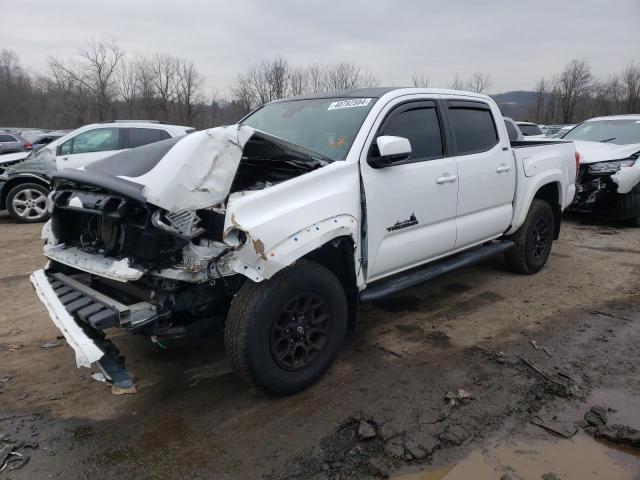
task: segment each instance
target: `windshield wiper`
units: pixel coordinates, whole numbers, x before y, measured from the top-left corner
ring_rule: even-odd
[[[606,143],[608,142],[616,139],[616,137],[611,137],[611,138],[600,140],[601,143]]]

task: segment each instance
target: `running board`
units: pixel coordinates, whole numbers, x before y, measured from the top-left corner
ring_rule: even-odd
[[[396,293],[400,291],[414,286],[453,270],[475,264],[493,255],[509,250],[514,246],[514,242],[510,240],[502,240],[502,241],[488,244],[480,248],[458,254],[433,263],[428,264],[398,275],[374,283],[359,294],[361,303],[371,302]]]

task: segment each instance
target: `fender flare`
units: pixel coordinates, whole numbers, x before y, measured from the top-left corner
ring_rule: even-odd
[[[259,233],[251,232],[245,232],[247,239],[243,245],[225,259],[230,269],[245,276],[254,282],[258,282],[271,278],[274,274],[293,263],[307,254],[338,237],[350,236],[353,240],[354,246],[357,252],[359,226],[357,221],[353,216],[346,214],[334,216],[308,226],[282,239],[267,249],[259,237]]]
[[[517,199],[514,205],[514,210],[515,214],[511,225],[505,234],[509,235],[517,231],[524,222],[528,213],[533,200],[538,191],[543,187],[549,184],[557,184],[559,192],[558,204],[561,209],[564,209],[566,191],[563,183],[564,175],[560,169],[553,169],[530,179],[533,180],[528,184],[524,193],[515,197],[522,199],[519,203]]]

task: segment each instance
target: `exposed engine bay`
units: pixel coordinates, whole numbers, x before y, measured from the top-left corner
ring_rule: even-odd
[[[599,162],[580,165],[577,181],[576,195],[570,210],[579,212],[590,213],[603,217],[622,219],[632,218],[640,215],[640,194],[637,185],[640,180],[640,173],[637,169],[624,166],[620,167],[617,165],[622,161],[611,161],[609,162]],[[630,161],[635,163],[635,159]]]
[[[224,318],[231,298],[252,271],[232,254],[249,242],[248,236],[234,218],[226,219],[229,195],[244,196],[318,169],[332,162],[318,154],[250,128],[234,126],[214,129],[187,137],[183,140],[197,146],[204,142],[217,144],[218,149],[208,150],[214,159],[204,166],[201,154],[186,158],[186,149],[173,139],[121,153],[90,165],[84,170],[63,170],[54,177],[54,189],[49,199],[51,219],[43,231],[44,253],[51,261],[46,274],[59,276],[55,281],[76,282],[74,288],[86,289],[90,298],[103,296],[124,305],[92,327],[100,329],[118,326],[147,334],[157,339],[186,336],[190,327],[198,329],[216,319]],[[174,175],[163,182],[148,182],[162,162],[170,162]],[[189,178],[199,169],[208,170],[207,180],[188,185]],[[170,210],[149,201],[161,190]],[[136,321],[130,321],[127,305],[136,305]],[[258,255],[256,248],[260,240],[253,239],[249,248],[254,256]],[[171,158],[175,146],[180,152],[180,159]],[[203,194],[214,204],[202,205]],[[179,195],[166,195],[171,186]],[[232,224],[225,232],[225,222]]]

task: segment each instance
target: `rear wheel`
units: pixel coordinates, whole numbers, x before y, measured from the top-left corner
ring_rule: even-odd
[[[49,216],[46,206],[47,196],[49,192],[47,188],[39,184],[33,183],[24,183],[16,186],[8,192],[6,203],[6,207],[11,216],[19,223],[34,223],[46,221]]]
[[[308,387],[322,376],[334,360],[345,334],[347,325],[347,305],[345,293],[338,279],[326,267],[309,261],[301,260],[275,275],[272,279],[258,283],[247,281],[240,290],[232,302],[225,328],[225,349],[235,370],[241,377],[267,392],[278,395],[290,394]]]
[[[513,248],[505,253],[507,265],[512,271],[529,274],[538,272],[545,265],[550,253],[555,229],[555,221],[551,206],[545,201],[534,198],[524,223],[516,233],[511,236],[515,244]]]

